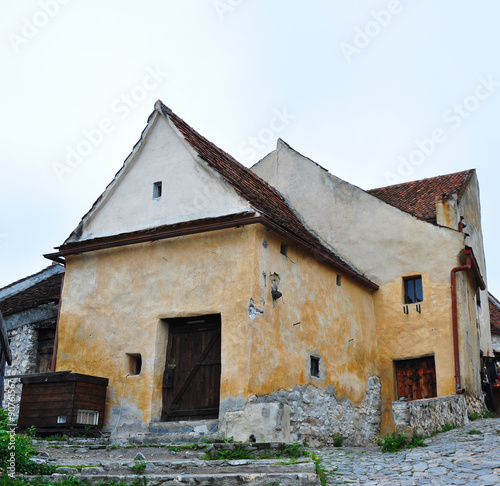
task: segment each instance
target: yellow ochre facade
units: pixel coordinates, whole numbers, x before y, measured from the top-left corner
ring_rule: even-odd
[[[196,397],[197,376],[220,376],[220,384],[210,389],[217,413],[186,408],[187,420],[211,417],[218,420],[218,435],[236,436],[240,439],[328,441],[332,434],[342,434],[350,445],[366,444],[402,425],[397,411],[402,406],[439,406],[440,400],[451,396],[459,415],[484,406],[481,389],[482,358],[492,355],[477,179],[474,171],[421,182],[428,187],[450,185],[452,194],[435,198],[426,208],[434,217],[433,221],[387,202],[385,194],[362,190],[341,180],[279,141],[277,149],[249,170],[205,140],[159,101],[139,142],[115,178],[65,243],[50,258],[65,262],[66,267],[58,326],[57,369],[109,378],[104,428],[116,437],[146,436],[154,425],[169,417],[171,402],[182,402],[183,393]],[[203,341],[186,384],[172,388],[198,339]],[[206,334],[204,322],[220,322],[220,334]],[[422,290],[409,297],[408,279]],[[409,187],[388,187],[391,194]],[[456,313],[451,296],[456,295]]]

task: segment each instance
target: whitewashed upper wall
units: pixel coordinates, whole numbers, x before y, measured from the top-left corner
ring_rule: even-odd
[[[325,241],[374,281],[381,285],[397,277],[413,272],[417,273],[428,272],[438,279],[449,279],[449,272],[464,245],[464,235],[451,229],[441,228],[422,221],[391,206],[368,194],[361,189],[338,178],[310,160],[296,152],[283,142],[279,140],[277,149],[254,166],[252,170],[284,194],[301,215],[309,227]]]
[[[180,132],[168,121],[157,113],[152,120],[141,144],[129,158],[116,179],[106,190],[94,209],[84,218],[82,227],[75,231],[68,241],[77,241],[152,228],[163,225],[214,217],[250,210],[248,202],[239,196],[234,189],[203,161],[187,143]],[[162,181],[162,198],[153,199],[153,184]]]

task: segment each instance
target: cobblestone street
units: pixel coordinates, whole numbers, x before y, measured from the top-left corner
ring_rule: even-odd
[[[464,427],[438,434],[426,440],[428,447],[421,447],[413,449],[407,449],[394,453],[381,453],[379,448],[336,448],[320,449],[316,451],[328,473],[328,485],[344,484],[417,486],[424,485],[465,485],[469,486],[492,485],[500,485],[500,418],[473,421]]]

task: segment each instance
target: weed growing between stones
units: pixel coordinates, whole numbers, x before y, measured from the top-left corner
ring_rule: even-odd
[[[488,418],[494,418],[495,416],[494,414],[488,411],[485,411],[481,413],[477,413],[475,412],[473,413],[468,415],[469,420],[474,421],[479,419]]]
[[[34,428],[30,429],[26,434],[14,434],[9,425],[8,413],[5,409],[0,409],[0,467],[2,470],[2,478],[8,477],[9,466],[12,466],[12,454],[15,454],[15,472],[33,475],[41,474],[42,475],[54,473],[55,467],[44,464],[38,464],[30,459],[38,453],[37,449],[33,446],[32,441],[34,434]]]
[[[395,452],[402,449],[407,448],[424,447],[428,446],[424,443],[425,437],[419,435],[415,435],[410,441],[404,434],[398,435],[392,433],[383,438],[377,440],[377,445],[382,447],[382,452]]]
[[[134,472],[134,473],[138,475],[142,473],[143,473],[146,468],[146,461],[137,461],[131,468]]]
[[[333,442],[333,446],[336,447],[342,447],[343,445],[344,439],[345,439],[340,433],[336,432],[330,436]]]
[[[468,435],[481,435],[484,433],[479,430],[475,429],[472,429],[467,432]]]
[[[318,476],[319,476],[321,484],[321,486],[326,486],[327,482],[327,472],[323,465],[322,466],[321,461],[318,456],[313,455],[312,458],[315,463],[315,471]]]
[[[255,457],[240,445],[236,449],[232,450],[225,450],[209,451],[205,454],[204,459],[207,460],[223,460],[227,459],[232,460],[248,459],[252,459]]]

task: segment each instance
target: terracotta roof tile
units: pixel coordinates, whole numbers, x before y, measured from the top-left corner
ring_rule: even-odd
[[[500,302],[493,295],[489,293],[488,297],[489,302],[490,320],[491,332],[494,334],[500,334]]]
[[[62,280],[64,273],[58,273],[4,300],[0,302],[0,311],[4,317],[25,310],[34,308],[47,303],[59,301],[60,297]]]
[[[366,192],[374,196],[388,204],[414,216],[422,220],[432,222],[436,222],[436,199],[441,197],[445,194],[450,195],[457,192],[459,202],[464,192],[468,183],[475,170],[469,170],[456,173],[429,178],[416,181],[368,190]]]

